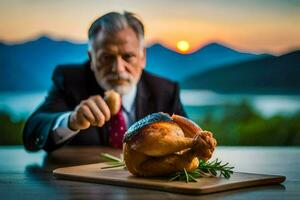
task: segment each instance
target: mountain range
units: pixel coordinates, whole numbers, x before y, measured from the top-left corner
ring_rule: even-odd
[[[173,80],[180,81],[184,80],[187,77],[196,73],[202,72],[228,64],[249,60],[255,59],[265,55],[266,54],[259,55],[248,53],[239,52],[224,45],[216,43],[210,43],[190,54],[181,54],[171,50],[165,47],[160,44],[155,44],[149,47],[147,51],[147,69],[151,72]]]
[[[280,94],[300,94],[300,50],[279,56],[268,56],[254,60],[247,61],[228,65],[201,73],[195,74],[183,80],[181,85],[183,88],[211,90],[221,93],[254,93],[256,94],[260,93],[267,94],[265,93]]]
[[[293,69],[286,75],[299,75],[298,71],[300,62],[298,62],[299,52],[295,52],[293,59],[282,62],[271,61],[286,58],[265,54],[257,54],[246,52],[241,52],[220,43],[211,43],[204,46],[191,54],[181,54],[171,50],[158,43],[147,47],[147,59],[146,70],[158,75],[181,83],[183,88],[192,89],[215,89],[219,91],[230,91],[230,83],[234,85],[238,81],[229,77],[233,70],[234,77],[243,79],[244,75],[248,81],[255,82],[254,87],[260,79],[255,79],[259,73],[271,72],[273,68],[274,62],[278,63],[276,70],[270,74],[277,73],[264,81],[280,81],[278,84],[285,82],[279,78],[283,71]],[[73,43],[68,41],[56,40],[46,36],[42,36],[31,41],[27,41],[23,43],[13,44],[0,43],[0,91],[20,91],[47,90],[51,84],[51,76],[55,67],[59,64],[81,63],[88,59],[86,43]],[[219,89],[225,86],[229,88]],[[289,77],[283,80],[288,81]],[[266,58],[266,62],[262,61]],[[219,88],[215,86],[219,84]]]

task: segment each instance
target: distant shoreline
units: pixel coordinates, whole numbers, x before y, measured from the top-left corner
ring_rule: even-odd
[[[240,93],[218,93],[213,91],[207,90],[190,90],[182,89],[180,94],[182,102],[185,107],[196,107],[201,110],[207,110],[207,108],[218,107],[223,107],[229,104],[231,105],[235,105],[245,101],[252,105],[256,109],[264,115],[267,116],[271,116],[278,113],[292,113],[300,111],[300,94],[262,94]],[[0,91],[0,112],[7,113],[16,119],[28,117],[42,102],[47,95],[47,91],[5,91],[7,92]]]

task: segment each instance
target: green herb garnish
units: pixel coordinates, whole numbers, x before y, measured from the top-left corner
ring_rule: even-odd
[[[170,181],[174,181],[176,180],[188,182],[197,182],[197,178],[206,177],[215,177],[219,175],[225,177],[226,179],[230,178],[230,177],[233,172],[234,167],[229,166],[228,167],[229,163],[222,164],[222,162],[217,159],[215,160],[210,162],[201,160],[200,161],[198,168],[191,172],[186,171],[186,169],[180,172],[173,174],[169,180]]]
[[[125,162],[124,164],[122,153],[120,156],[121,158],[116,157],[110,154],[105,153],[101,153],[100,156],[102,158],[106,160],[110,166],[103,167],[100,169],[106,169],[110,168],[121,167],[121,166],[125,167]]]

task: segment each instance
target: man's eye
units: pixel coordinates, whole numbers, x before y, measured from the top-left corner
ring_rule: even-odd
[[[125,54],[122,56],[124,60],[128,61],[135,56],[131,54]]]
[[[104,54],[106,55],[102,55],[100,58],[101,61],[105,63],[113,61],[114,57],[115,56],[108,54]]]

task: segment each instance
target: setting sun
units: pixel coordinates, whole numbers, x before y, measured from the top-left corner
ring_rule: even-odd
[[[178,41],[176,46],[178,50],[182,53],[186,53],[190,48],[190,44],[186,41],[184,40],[180,40],[182,41]]]

